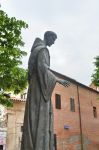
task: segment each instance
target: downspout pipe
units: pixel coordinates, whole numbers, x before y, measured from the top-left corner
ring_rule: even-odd
[[[79,87],[77,83],[77,92],[78,102],[78,106],[79,116],[79,120],[80,130],[80,134],[81,146],[81,150],[84,150],[83,145],[83,141],[82,128],[82,124],[81,113],[81,109],[80,100],[79,91]]]

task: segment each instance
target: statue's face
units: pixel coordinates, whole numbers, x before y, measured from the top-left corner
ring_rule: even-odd
[[[54,44],[54,43],[56,39],[54,36],[49,36],[46,41],[47,46],[49,46],[49,47]]]

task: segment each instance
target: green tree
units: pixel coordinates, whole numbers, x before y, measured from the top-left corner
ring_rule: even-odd
[[[21,66],[22,62],[22,57],[27,55],[27,53],[26,52],[21,50],[21,47],[24,46],[24,42],[23,42],[21,34],[22,30],[28,28],[28,26],[24,21],[20,20],[18,20],[14,17],[8,17],[8,16],[4,11],[0,10],[0,89],[1,89],[4,91],[0,93],[0,103],[4,104],[5,105],[9,106],[11,101],[9,101],[9,97],[6,97],[8,96],[4,94],[6,90],[7,91],[12,91],[16,94],[17,94],[21,91],[24,90],[27,84],[27,70],[26,70],[18,66]]]
[[[95,57],[95,63],[94,61],[95,67],[95,69],[93,74],[92,75],[92,81],[95,85],[99,87],[99,56]]]

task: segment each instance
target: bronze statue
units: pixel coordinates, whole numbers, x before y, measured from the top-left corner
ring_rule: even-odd
[[[69,86],[69,82],[59,78],[54,75],[50,69],[50,57],[49,52],[47,46],[51,47],[50,46],[54,43],[57,38],[57,34],[51,31],[47,31],[44,35],[44,40],[39,39],[41,38],[36,38],[32,47],[31,52],[31,53],[28,64],[28,79],[29,85],[27,98],[25,111],[24,122],[23,132],[21,146],[21,150],[54,150],[53,128],[53,113],[51,101],[51,96],[56,83],[57,82],[63,85],[64,86]]]

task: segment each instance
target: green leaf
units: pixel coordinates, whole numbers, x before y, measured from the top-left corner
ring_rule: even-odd
[[[94,58],[95,60],[94,65],[95,63],[95,69],[93,74],[92,75],[92,81],[95,85],[99,87],[99,56],[98,56]]]
[[[4,90],[5,91],[13,91],[14,93],[18,93],[26,88],[27,84],[27,70],[23,69],[18,66],[22,64],[22,57],[27,55],[27,53],[25,51],[21,50],[21,47],[24,46],[24,41],[22,40],[22,36],[21,34],[23,29],[29,28],[28,27],[28,26],[24,21],[20,20],[18,20],[14,17],[8,17],[8,15],[2,10],[0,10],[0,88]],[[0,95],[0,103],[1,103],[8,106],[10,103],[10,99],[5,98],[4,96]]]

